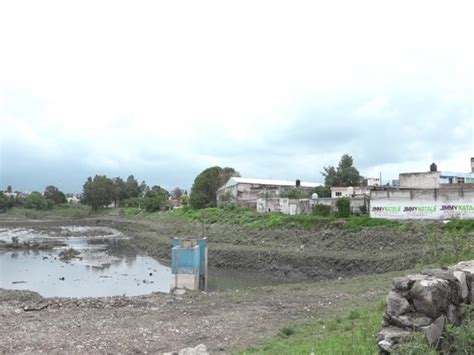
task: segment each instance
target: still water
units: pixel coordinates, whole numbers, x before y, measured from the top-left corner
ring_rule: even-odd
[[[128,238],[115,229],[101,227],[86,227],[68,226],[46,231],[19,228],[11,229],[0,229],[0,243],[12,244],[12,237],[17,238],[20,245],[27,243],[42,243],[53,245],[53,249],[43,250],[22,248],[11,251],[0,252],[0,288],[36,291],[44,297],[97,297],[122,295],[133,296],[148,294],[154,292],[169,292],[171,284],[171,269],[153,258],[139,254],[131,245]],[[288,280],[273,277],[265,273],[234,270],[209,268],[208,283],[208,291],[232,289],[236,290],[288,282]],[[77,256],[67,260],[61,260],[60,255],[71,248],[79,252]]]
[[[156,260],[150,257],[139,255],[132,250],[119,247],[127,239],[109,230],[102,233],[92,227],[88,229],[75,229],[71,227],[67,230],[67,237],[61,238],[63,245],[46,251],[30,250],[23,250],[0,252],[0,288],[27,290],[35,291],[45,297],[96,297],[122,295],[133,296],[147,294],[154,292],[169,292],[171,273],[170,268],[161,264]],[[21,236],[20,243],[37,238],[45,238],[44,234],[35,231],[15,230],[1,230],[0,239],[7,240],[6,236]],[[77,257],[67,260],[60,260],[60,253],[69,249],[73,248],[80,253]],[[51,237],[59,239],[64,232],[60,231],[59,235]],[[92,233],[95,238],[89,238]]]

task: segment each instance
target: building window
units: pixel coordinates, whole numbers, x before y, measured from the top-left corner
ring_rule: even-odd
[[[336,191],[335,196],[338,197],[342,196],[342,192],[337,192]]]
[[[465,180],[464,177],[458,177],[458,183],[463,184],[464,184]]]

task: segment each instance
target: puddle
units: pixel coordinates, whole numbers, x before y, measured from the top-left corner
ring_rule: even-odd
[[[27,290],[35,291],[45,297],[96,297],[121,295],[132,296],[147,294],[154,292],[169,292],[171,273],[170,268],[163,265],[153,258],[139,255],[127,245],[127,239],[117,231],[107,228],[97,227],[65,227],[47,233],[24,229],[0,230],[0,241],[11,242],[11,237],[17,237],[20,244],[40,240],[49,242],[54,240],[54,245],[58,245],[49,250],[22,249],[0,253],[0,288]],[[76,251],[71,259],[62,261],[59,257],[71,248]]]

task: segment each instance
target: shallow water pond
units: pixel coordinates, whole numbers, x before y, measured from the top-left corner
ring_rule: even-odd
[[[123,295],[131,296],[147,294],[154,292],[169,292],[171,273],[170,268],[161,264],[156,260],[150,257],[139,255],[129,248],[121,248],[126,239],[114,231],[106,230],[102,235],[99,228],[88,227],[77,228],[71,227],[63,228],[58,232],[47,235],[30,230],[0,230],[0,237],[10,236],[21,237],[20,242],[35,240],[35,236],[43,239],[54,238],[64,245],[50,250],[41,250],[21,249],[0,253],[0,288],[4,288],[36,291],[45,297],[93,297]],[[78,254],[64,260],[59,257],[72,247]],[[94,238],[89,237],[94,234]]]
[[[21,228],[5,229],[0,228],[0,242],[11,247],[0,253],[0,288],[36,291],[44,297],[96,297],[121,295],[132,296],[148,294],[154,292],[169,292],[171,284],[171,269],[151,257],[141,255],[134,249],[128,238],[112,228],[66,226],[45,230],[25,229]],[[276,278],[266,273],[209,268],[208,290],[242,289],[267,285],[273,285],[288,281],[281,278]]]

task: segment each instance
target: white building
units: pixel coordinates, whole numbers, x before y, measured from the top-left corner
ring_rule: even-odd
[[[358,187],[350,186],[348,187],[331,187],[331,198],[350,197],[358,196],[363,195],[368,195],[370,190],[366,187]]]
[[[231,202],[240,207],[255,209],[257,208],[257,200],[262,197],[269,198],[280,197],[286,192],[298,187],[303,194],[307,194],[310,198],[315,187],[322,186],[320,183],[281,180],[261,179],[253,178],[231,177],[225,185],[218,189],[217,194],[217,198],[218,206],[224,202]],[[230,198],[233,201],[225,201]]]

